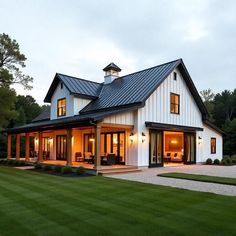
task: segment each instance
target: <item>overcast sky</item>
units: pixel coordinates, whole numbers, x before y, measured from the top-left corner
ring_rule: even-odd
[[[28,58],[24,72],[34,77],[33,90],[25,92],[21,87],[16,88],[18,93],[25,94],[31,94],[41,105],[56,72],[62,73],[94,81],[103,82],[103,68],[111,61],[115,62],[122,70],[121,74],[123,75],[177,59],[182,58],[198,90],[210,88],[216,93],[226,89],[234,90],[236,83],[236,0],[217,1],[205,0],[178,0],[174,1],[168,0],[119,1],[103,0],[96,1],[66,0],[23,0],[19,1],[9,0],[0,0],[0,33],[7,33],[19,43],[21,50]]]

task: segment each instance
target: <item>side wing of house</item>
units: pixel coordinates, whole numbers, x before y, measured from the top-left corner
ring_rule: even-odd
[[[71,94],[69,90],[67,88],[63,83],[64,82],[59,82],[52,96],[51,101],[51,107],[50,116],[51,120],[56,119],[63,118],[71,116],[78,115],[79,111],[85,107],[85,106],[91,102],[91,100],[89,99],[78,97],[75,95]],[[63,107],[64,105],[65,107],[65,115],[60,115],[59,113],[59,109]],[[63,102],[60,104],[61,100]]]

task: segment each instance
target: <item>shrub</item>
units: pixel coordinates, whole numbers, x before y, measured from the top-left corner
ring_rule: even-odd
[[[232,162],[231,158],[227,158],[225,159],[226,161],[227,166],[228,165],[232,164]]]
[[[206,161],[207,166],[208,165],[211,165],[212,163],[212,159],[210,158],[209,157]]]
[[[215,159],[213,163],[216,165],[219,165],[220,164],[220,160],[219,159]]]
[[[42,169],[42,165],[38,163],[37,162],[34,166],[35,169]]]
[[[16,165],[16,160],[11,159],[7,161],[7,164],[12,166]]]
[[[25,166],[25,161],[16,160],[15,163],[16,166]]]
[[[224,154],[223,159],[230,158],[230,156],[229,155],[225,155]]]
[[[52,170],[52,166],[50,165],[44,165],[43,168],[43,170],[48,171]]]
[[[232,159],[236,159],[236,154],[233,154],[231,157]]]
[[[62,168],[62,172],[63,174],[67,174],[72,173],[72,168],[68,166],[66,166]]]
[[[78,167],[76,170],[76,174],[80,176],[84,175],[85,173],[85,168],[82,166]]]
[[[62,171],[62,166],[61,165],[57,165],[54,167],[54,171],[58,173],[61,173]]]
[[[2,164],[5,164],[3,165],[7,164],[8,160],[7,159],[3,159],[5,160],[2,160]]]

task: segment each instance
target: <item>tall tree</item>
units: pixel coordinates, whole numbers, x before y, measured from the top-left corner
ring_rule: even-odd
[[[18,125],[23,123],[21,122],[28,123],[29,123],[37,116],[42,112],[42,108],[37,104],[35,99],[32,96],[28,95],[24,96],[22,95],[18,95],[16,101],[16,105],[15,103],[16,110],[22,115],[19,117],[19,121],[16,121],[17,126]]]
[[[0,131],[1,131],[5,128],[6,128],[9,122],[9,120],[13,119],[17,116],[17,112],[15,111],[15,107],[16,95],[14,90],[3,87],[0,87],[0,102],[1,106],[0,111]]]
[[[4,34],[0,34],[0,86],[5,87],[10,87],[10,85],[15,84],[21,84],[26,89],[31,89],[32,87],[29,83],[33,82],[33,78],[28,75],[25,75],[20,69],[25,67],[25,62],[27,59],[24,54],[23,55],[20,51],[19,44],[17,43],[15,39],[10,39],[9,35],[2,33]]]
[[[214,105],[213,100],[215,96],[215,94],[210,90],[212,89],[206,89],[208,90],[204,90],[200,91],[200,94],[203,101],[208,111],[210,116],[210,120],[212,120],[213,122],[212,112],[214,108]]]
[[[232,92],[228,90],[225,90],[221,93],[216,94],[216,95],[213,102],[214,103],[214,107],[212,113],[215,123],[217,126],[222,127],[225,122],[229,120],[230,122],[234,117],[236,107],[236,103],[235,99],[236,99],[235,91],[233,92]]]

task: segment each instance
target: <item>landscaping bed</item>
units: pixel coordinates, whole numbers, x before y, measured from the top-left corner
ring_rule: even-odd
[[[0,161],[0,165],[8,166],[11,167],[15,167],[32,166],[32,169],[25,169],[31,171],[49,174],[62,176],[67,177],[78,177],[92,176],[89,174],[87,174],[85,168],[81,166],[76,168],[74,166],[73,168],[69,166],[54,165],[44,164],[39,163],[31,164],[27,162],[19,160],[13,160],[1,159]]]
[[[183,179],[196,181],[205,182],[215,183],[219,184],[232,185],[236,186],[236,178],[221,177],[215,176],[202,175],[192,174],[184,173],[173,172],[169,173],[166,173],[158,174],[158,176],[172,178]]]

